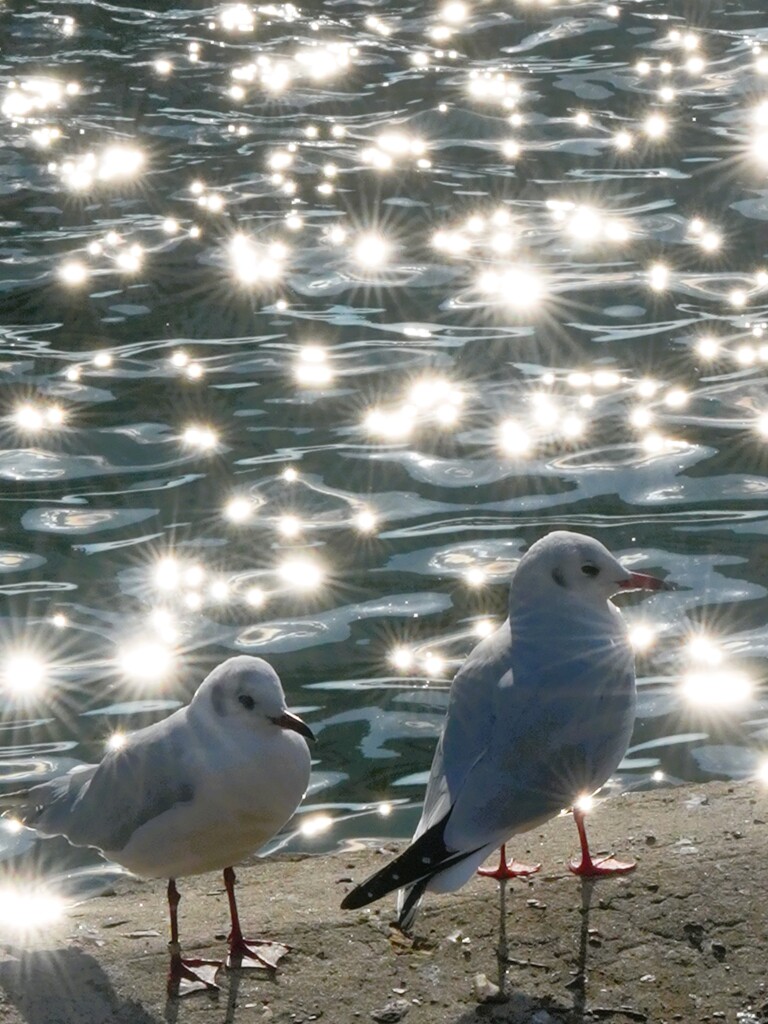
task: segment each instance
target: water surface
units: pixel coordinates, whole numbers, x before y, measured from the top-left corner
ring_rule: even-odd
[[[187,699],[208,668],[235,652],[266,656],[281,674],[290,702],[318,733],[312,790],[288,845],[313,850],[412,830],[453,672],[480,634],[504,617],[507,581],[524,549],[551,528],[571,528],[595,535],[634,568],[670,576],[684,590],[620,600],[638,643],[639,721],[616,790],[759,772],[768,743],[766,566],[768,295],[768,55],[762,11],[739,3],[668,4],[511,2],[142,6],[13,1],[4,4],[0,96],[5,144],[0,154],[1,416],[0,656],[2,660],[0,784],[4,793],[99,757],[112,734],[154,722]],[[98,855],[3,831],[0,857],[61,873],[75,864],[97,874]]]

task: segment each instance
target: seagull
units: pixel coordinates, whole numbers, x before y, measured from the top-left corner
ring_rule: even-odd
[[[533,544],[520,561],[510,585],[508,620],[475,647],[454,678],[444,727],[433,758],[422,816],[410,845],[398,857],[353,889],[342,902],[343,909],[360,908],[399,888],[398,925],[405,932],[411,928],[424,892],[450,892],[464,885],[490,853],[514,835],[531,830],[601,787],[614,772],[627,749],[633,727],[636,700],[633,655],[624,621],[609,597],[622,590],[664,588],[666,584],[654,577],[628,571],[600,542],[583,534],[555,530]],[[502,878],[502,924],[498,951],[506,969],[506,941]],[[583,818],[577,817],[583,837]]]
[[[168,991],[171,996],[218,987],[214,980],[222,962],[182,958],[179,942],[177,878],[222,869],[231,917],[227,966],[273,968],[289,948],[279,943],[243,939],[234,891],[236,877],[232,867],[272,838],[294,813],[306,791],[310,773],[310,754],[306,741],[315,739],[311,730],[300,718],[288,711],[280,679],[267,661],[249,656],[235,656],[215,667],[199,686],[188,705],[159,722],[128,735],[123,745],[109,751],[98,765],[80,765],[64,775],[29,790],[14,817],[44,836],[64,836],[74,846],[95,848],[136,875],[148,878],[167,878],[171,937]]]

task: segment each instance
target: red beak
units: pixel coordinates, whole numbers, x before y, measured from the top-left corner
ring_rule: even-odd
[[[618,587],[622,590],[633,590],[637,589],[652,590],[669,590],[673,589],[672,585],[663,580],[650,575],[639,573],[631,573],[627,579],[618,583]]]

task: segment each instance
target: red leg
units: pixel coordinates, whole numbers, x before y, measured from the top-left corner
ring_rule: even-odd
[[[228,938],[229,952],[226,962],[227,968],[238,967],[268,970],[276,968],[281,958],[290,951],[290,947],[283,944],[267,940],[253,939],[246,940],[243,936],[240,924],[234,889],[236,878],[233,868],[227,867],[223,873],[225,887],[228,897],[231,921],[231,930]]]
[[[635,869],[636,861],[620,861],[611,856],[593,860],[589,848],[584,823],[586,815],[584,811],[574,807],[573,814],[578,831],[581,849],[581,856],[571,860],[568,865],[570,872],[583,877],[593,877],[621,873],[626,873]]]
[[[167,983],[167,989],[169,997],[179,997],[200,991],[217,991],[219,987],[215,982],[215,976],[222,966],[221,961],[204,960],[199,958],[183,959],[180,951],[178,921],[178,908],[180,897],[173,878],[169,880],[167,893],[168,897],[171,937],[169,947],[171,955]]]
[[[507,863],[506,856],[506,846],[505,844],[500,847],[500,861],[497,869],[486,869],[482,868],[478,869],[478,875],[485,877],[490,877],[499,881],[528,876],[540,870],[541,864],[529,865],[518,862],[513,859]]]

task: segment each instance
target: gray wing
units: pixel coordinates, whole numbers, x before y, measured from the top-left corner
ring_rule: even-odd
[[[106,851],[119,851],[125,846],[134,832],[147,822],[172,808],[176,804],[190,801],[195,793],[185,754],[186,714],[185,707],[162,721],[130,735],[123,747],[109,752],[98,765],[75,769],[63,776],[29,791],[27,803],[21,808],[22,820],[45,835],[63,835],[75,846],[91,846]]]
[[[497,690],[512,687],[512,672],[509,653],[511,644],[510,627],[507,620],[501,627],[475,647],[459,670],[453,681],[445,724],[433,758],[421,820],[414,835],[414,839],[445,817],[456,800],[471,769],[487,750],[496,713]]]
[[[597,653],[593,647],[568,656],[566,672],[557,654],[558,640],[553,638],[553,652],[532,669],[513,654],[514,686],[510,669],[509,685],[496,686],[492,717],[483,749],[463,776],[444,835],[450,849],[475,848],[484,843],[499,843],[572,805],[579,794],[590,793],[601,786],[617,767],[629,741],[634,714],[634,675],[630,650],[622,644],[605,643]]]

